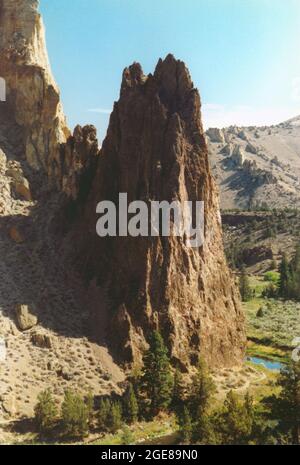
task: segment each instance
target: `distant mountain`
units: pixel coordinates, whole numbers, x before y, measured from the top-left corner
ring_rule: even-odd
[[[223,129],[211,128],[206,133],[209,149],[211,166],[220,190],[221,208],[226,209],[238,208],[245,209],[266,204],[271,208],[300,207],[300,115],[278,125],[259,127],[241,127],[233,126]]]

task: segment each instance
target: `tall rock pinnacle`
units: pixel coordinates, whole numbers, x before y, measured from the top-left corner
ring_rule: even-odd
[[[60,102],[58,89],[51,73],[46,49],[43,23],[38,12],[38,0],[0,0],[0,76],[5,79],[7,91],[7,101],[0,104],[0,117],[8,118],[18,125],[23,132],[24,154],[28,163],[33,169],[46,171],[52,181],[61,182],[60,144],[65,142],[69,134]]]
[[[199,93],[194,87],[185,64],[169,55],[164,61],[160,60],[153,75],[145,76],[140,65],[135,63],[124,71],[120,99],[115,105],[110,120],[107,136],[104,142],[84,215],[79,222],[76,240],[78,257],[86,277],[92,282],[91,291],[93,306],[93,326],[97,336],[107,330],[107,342],[120,360],[130,362],[138,361],[151,331],[157,328],[161,331],[168,345],[173,360],[185,367],[195,363],[201,352],[212,366],[233,365],[242,361],[245,344],[244,321],[238,295],[224,257],[218,196],[208,163],[208,154],[201,121]],[[203,247],[196,249],[188,248],[183,239],[178,237],[122,237],[100,238],[96,236],[95,225],[97,220],[96,204],[104,199],[116,202],[119,193],[127,193],[129,202],[136,200],[151,201],[200,200],[205,202],[205,241]]]

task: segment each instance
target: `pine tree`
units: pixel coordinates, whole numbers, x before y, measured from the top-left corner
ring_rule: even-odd
[[[88,410],[83,399],[79,395],[74,392],[67,390],[65,393],[64,400],[62,406],[62,424],[65,434],[75,437],[81,437],[85,436],[88,432]]]
[[[171,405],[172,409],[176,412],[181,412],[182,410],[183,405],[184,401],[184,383],[182,374],[180,370],[176,369],[174,377],[174,382],[172,396],[172,400]]]
[[[160,411],[168,408],[172,399],[172,394],[173,382],[167,348],[165,346],[162,337],[159,332],[155,331],[150,337],[149,348],[145,353],[143,359],[144,366],[142,371],[141,388],[149,403],[149,413],[151,417],[156,416]]]
[[[202,357],[199,360],[196,374],[193,378],[192,383],[191,393],[189,401],[190,411],[193,423],[193,437],[195,441],[206,445],[212,439],[213,433],[213,429],[210,421],[209,412],[210,406],[213,401],[216,388],[208,369],[206,363]]]
[[[218,422],[222,432],[223,443],[233,445],[244,444],[248,444],[252,434],[254,414],[253,409],[253,403],[251,397],[247,394],[243,402],[239,400],[238,396],[231,390],[227,395],[224,403],[224,407]]]
[[[192,381],[192,386],[191,393],[189,401],[190,406],[190,410],[194,417],[194,422],[197,422],[201,416],[207,412],[212,401],[215,393],[216,389],[215,385],[210,375],[206,364],[203,358],[201,357],[198,363],[197,371]]]
[[[111,409],[108,416],[108,424],[109,430],[111,433],[115,433],[122,428],[122,410],[120,402],[113,402],[111,406]]]
[[[109,400],[110,399],[101,399],[100,402],[99,409],[97,413],[97,416],[98,426],[101,431],[106,431],[108,428],[109,420],[109,416],[111,409],[111,404]]]
[[[192,421],[189,410],[187,406],[185,406],[181,409],[182,410],[177,412],[177,419],[179,426],[179,430],[182,442],[187,444],[190,443],[192,436],[193,432],[193,428]]]
[[[209,445],[216,444],[216,437],[214,429],[214,424],[211,416],[207,412],[203,412],[198,419],[194,425],[193,430],[193,437],[198,444],[205,445]]]
[[[279,270],[280,274],[279,287],[279,295],[284,298],[289,298],[290,296],[291,276],[289,264],[287,258],[287,257],[284,253],[280,266]]]
[[[135,423],[137,421],[138,417],[139,409],[137,400],[134,389],[132,383],[129,383],[129,385],[124,397],[124,416],[129,424]]]
[[[288,435],[290,443],[300,445],[300,362],[295,362],[291,361],[288,366],[281,370],[277,385],[281,388],[279,396],[277,398],[275,395],[265,400],[265,402],[270,408],[271,418],[279,421],[278,430],[281,433]]]
[[[93,418],[94,406],[94,397],[91,391],[89,391],[85,402],[87,410],[89,424],[91,424]]]
[[[50,389],[47,389],[39,394],[38,398],[38,402],[34,409],[35,413],[35,422],[40,433],[49,433],[53,428],[57,419],[57,410],[55,402],[52,397]]]
[[[241,271],[240,281],[239,282],[239,286],[241,297],[243,302],[245,302],[251,299],[252,293],[249,282],[249,279],[246,273],[245,267],[243,267]]]

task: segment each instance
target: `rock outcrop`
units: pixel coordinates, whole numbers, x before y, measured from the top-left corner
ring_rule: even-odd
[[[232,365],[242,362],[245,345],[244,319],[236,289],[224,258],[217,190],[209,169],[207,146],[201,122],[199,93],[194,87],[185,64],[169,55],[164,61],[160,60],[153,75],[145,76],[140,65],[135,63],[124,71],[120,99],[115,105],[110,120],[107,136],[103,144],[96,173],[83,217],[78,220],[76,236],[71,239],[77,244],[77,256],[81,271],[92,284],[93,305],[93,327],[97,336],[106,331],[108,344],[118,359],[130,363],[138,361],[151,331],[157,328],[161,331],[168,345],[173,360],[185,368],[196,362],[201,352],[211,366]],[[205,201],[205,241],[203,247],[196,249],[187,247],[184,239],[179,237],[97,237],[95,227],[97,219],[96,206],[102,200],[117,201],[119,193],[128,193],[128,202],[139,200],[149,201],[200,200]]]
[[[0,75],[6,82],[6,102],[0,102],[0,125],[2,120],[9,121],[20,129],[22,146],[18,148],[33,170],[41,170],[47,173],[52,183],[60,188],[62,179],[61,168],[60,144],[64,143],[69,135],[62,109],[58,89],[51,73],[46,49],[44,29],[42,20],[37,10],[38,6],[38,0],[0,0]]]
[[[213,173],[219,183],[222,210],[240,209],[246,210],[255,206],[260,207],[266,205],[271,209],[300,206],[300,138],[299,117],[272,127],[257,127],[253,126],[242,128],[232,126],[228,128],[223,128],[222,132],[225,142],[221,145],[220,138],[214,136],[216,129],[208,129],[207,134],[209,157]]]
[[[33,314],[31,308],[27,305],[20,304],[16,306],[16,315],[18,326],[20,330],[25,331],[37,325],[38,321],[38,320],[37,316]]]

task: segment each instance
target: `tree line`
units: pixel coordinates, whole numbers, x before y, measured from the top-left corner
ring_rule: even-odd
[[[119,398],[107,397],[101,399],[99,405],[95,409],[93,396],[91,392],[84,398],[72,391],[67,390],[59,412],[50,390],[46,390],[39,395],[35,411],[35,421],[38,431],[43,435],[57,434],[59,430],[64,436],[77,438],[87,436],[92,427],[103,433],[109,432],[114,434],[123,428],[123,442],[129,444],[135,441],[130,427],[139,421],[152,421],[159,413],[176,414],[180,442],[198,444],[259,444],[300,443],[300,364],[293,362],[283,370],[278,379],[281,394],[266,398],[256,404],[248,392],[245,396],[240,396],[230,390],[223,403],[216,403],[216,386],[203,359],[200,359],[191,382],[187,382],[185,377],[178,368],[175,372],[171,365],[167,348],[159,332],[155,332],[150,336],[149,347],[143,358],[143,366],[139,372],[130,375],[124,395]]]

